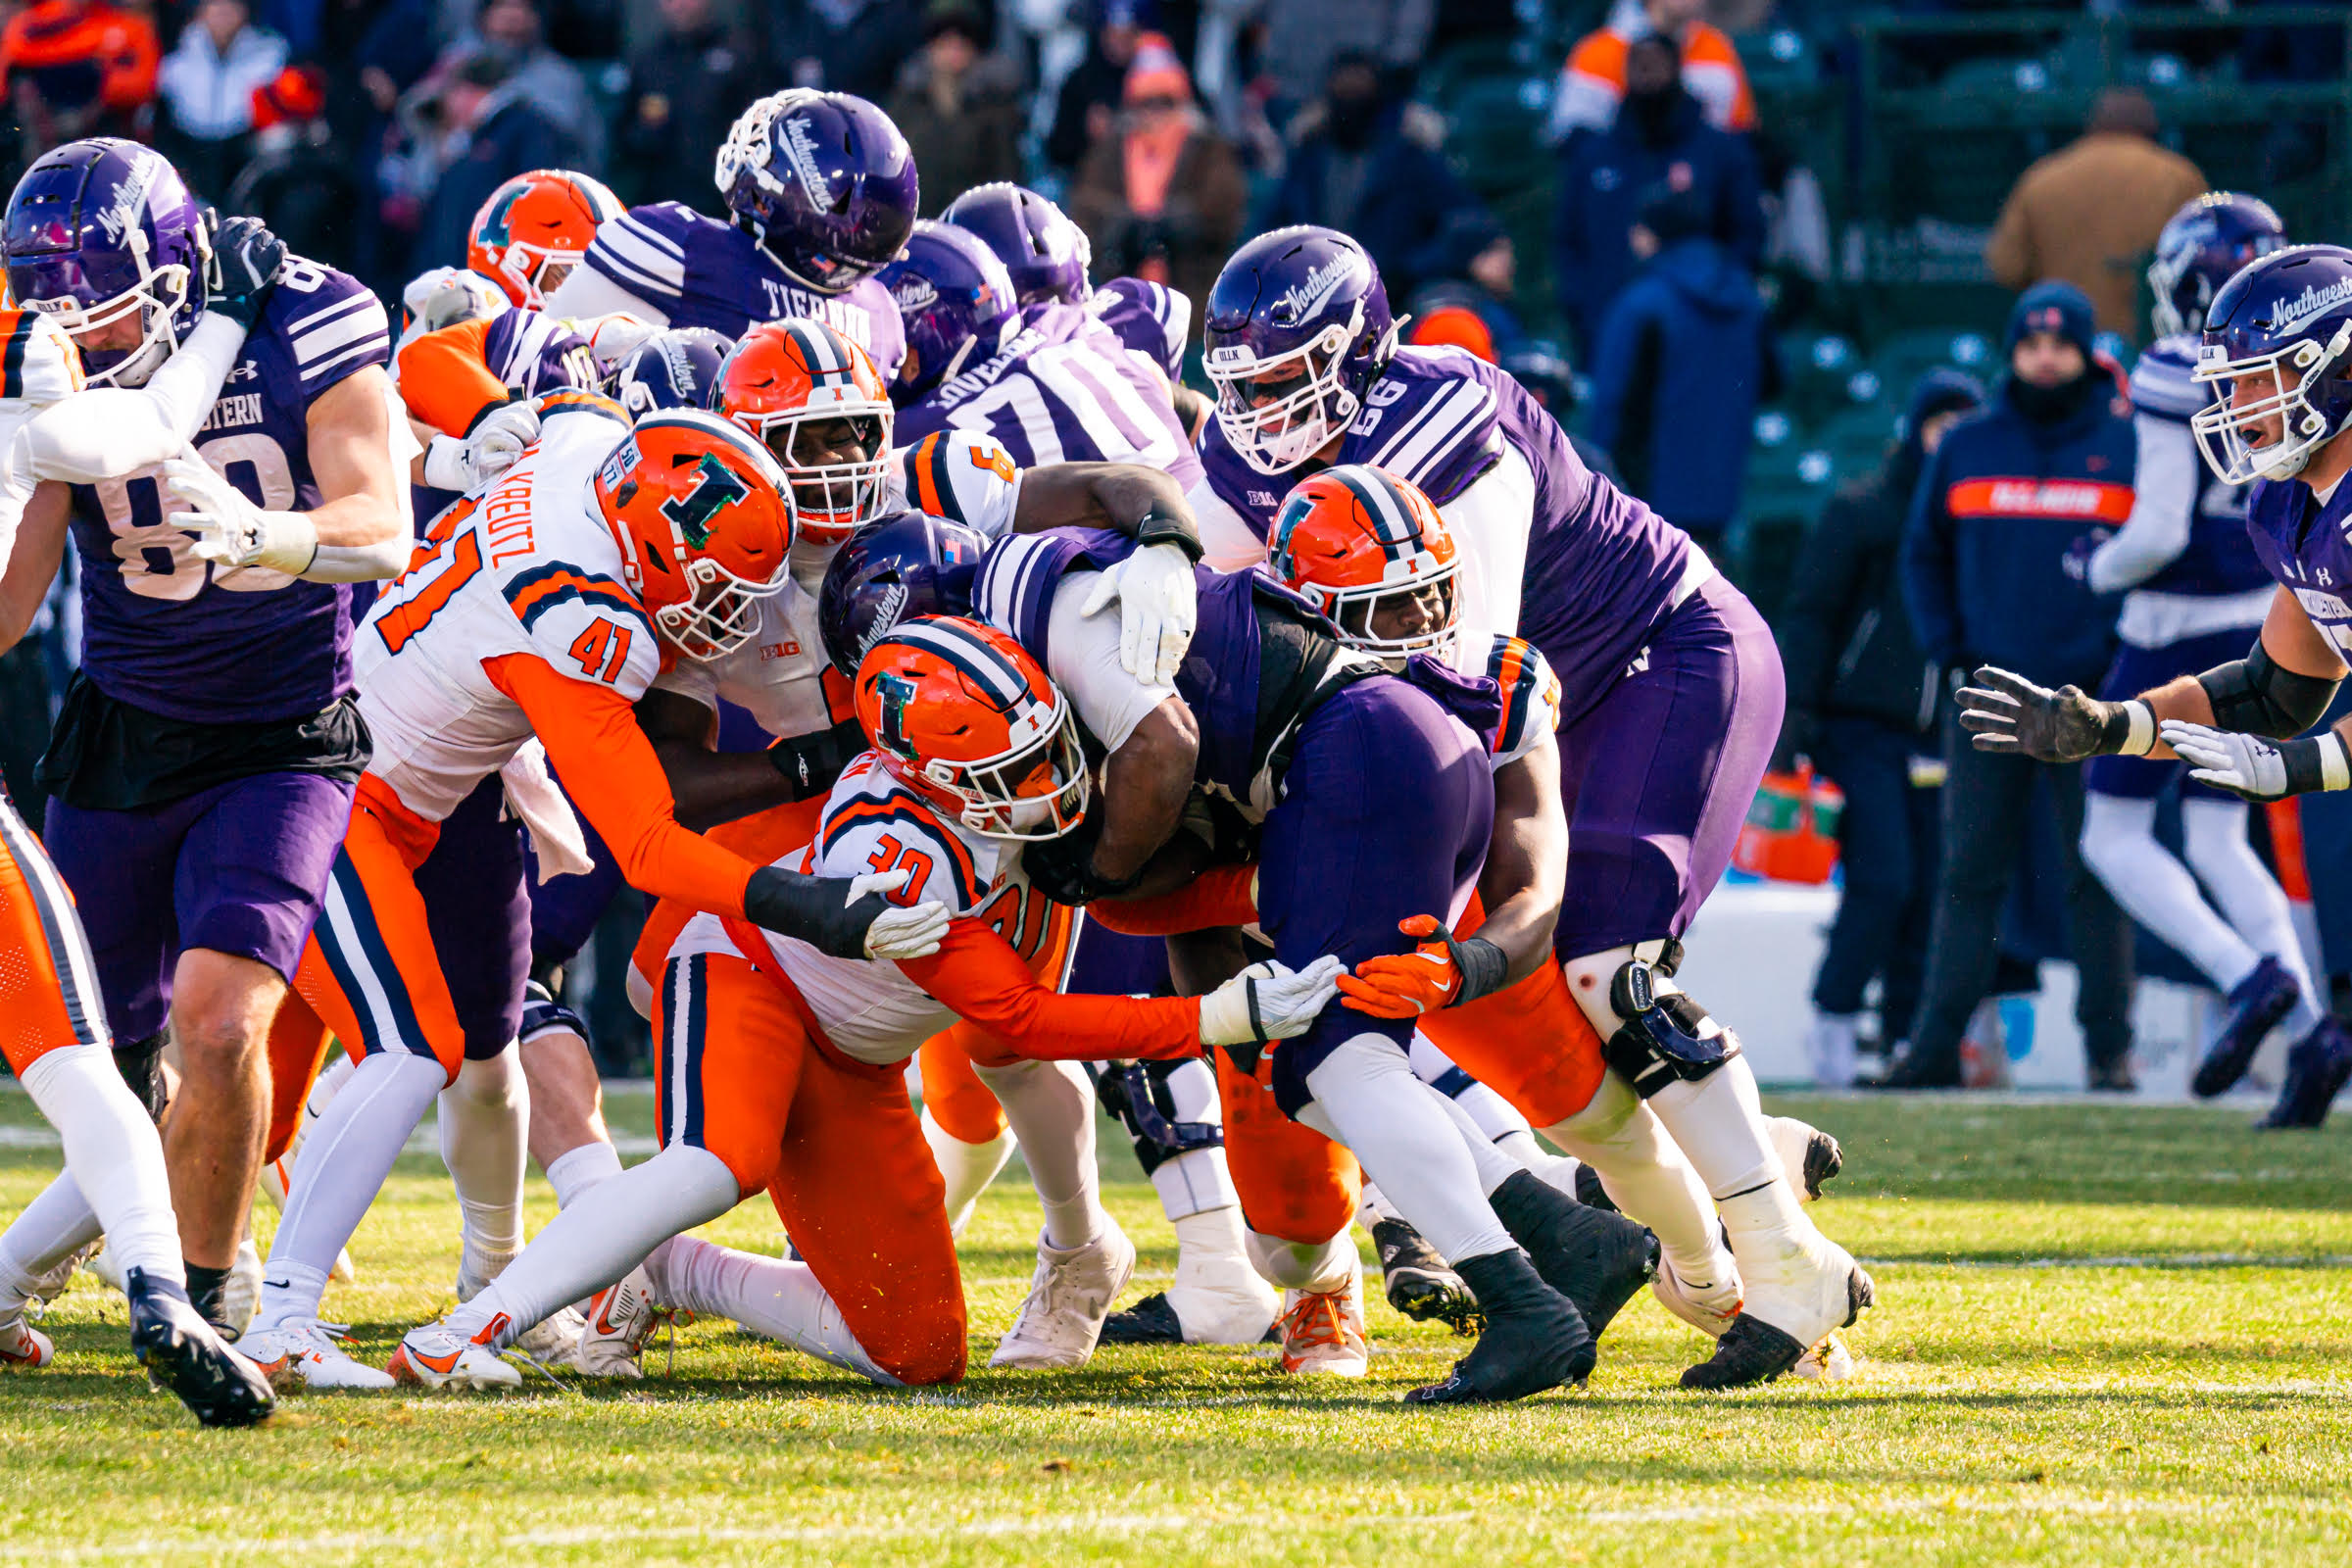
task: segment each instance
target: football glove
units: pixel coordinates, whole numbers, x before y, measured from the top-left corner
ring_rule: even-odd
[[[1343,965],[1339,958],[1328,955],[1296,971],[1271,960],[1250,965],[1200,1000],[1200,1032],[1202,1044],[1210,1048],[1252,1045],[1303,1035],[1334,995]]]
[[[168,460],[162,468],[168,490],[188,505],[188,510],[170,516],[171,525],[195,536],[194,555],[225,571],[256,565],[297,576],[310,567],[318,551],[316,529],[305,514],[264,511],[204,461],[185,455]]]
[[[1398,922],[1401,934],[1423,939],[1411,954],[1369,957],[1338,977],[1337,985],[1347,1007],[1378,1017],[1403,1020],[1475,999],[1496,988],[1507,968],[1507,960],[1498,946],[1476,937],[1457,942],[1435,916],[1423,914]]]
[[[212,261],[207,269],[205,309],[230,318],[249,331],[270,299],[287,259],[286,246],[260,220],[249,217],[234,217],[215,220],[218,229],[212,236]]]
[[[1136,550],[1123,561],[1102,571],[1081,610],[1082,615],[1093,616],[1117,602],[1121,616],[1120,662],[1124,669],[1139,682],[1151,686],[1171,686],[1188,651],[1197,618],[1197,590],[1192,559],[1175,544],[1152,544]]]
[[[1959,724],[1970,732],[1976,751],[2020,754],[2044,762],[2076,762],[2096,755],[2143,755],[2152,748],[2155,732],[2152,710],[2136,700],[2120,703],[2101,702],[2070,684],[2051,691],[2009,671],[1986,665],[1975,670],[1976,685],[1959,689]]]
[[[435,435],[427,449],[424,466],[424,482],[435,488],[468,494],[498,478],[514,466],[525,449],[539,437],[540,417],[533,403],[518,400],[496,406],[483,414],[464,438]]]
[[[2332,732],[2278,743],[2254,735],[2218,730],[2182,720],[2165,720],[2160,727],[2163,741],[2191,765],[2190,777],[2255,801],[2273,801],[2294,795],[2346,788],[2352,781],[2343,744]]]
[[[863,944],[866,958],[889,960],[919,958],[937,952],[951,922],[947,906],[935,900],[909,906],[888,905],[867,927]],[[851,879],[844,907],[852,907],[867,895],[884,896],[903,889],[911,873],[896,870],[882,873],[864,873]]]

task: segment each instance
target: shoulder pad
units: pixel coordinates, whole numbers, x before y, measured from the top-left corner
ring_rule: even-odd
[[[816,842],[818,874],[841,876],[904,869],[910,873],[908,884],[890,898],[903,905],[936,899],[958,917],[975,911],[992,886],[969,844],[932,806],[895,784],[877,761],[864,771],[846,774],[828,801],[819,824]]]
[[[680,203],[668,202],[635,207],[599,225],[584,260],[624,288],[655,304],[675,301],[684,290],[686,273],[686,241],[704,218]]]
[[[998,440],[982,431],[949,428],[932,432],[899,455],[900,475],[906,504],[936,516],[966,524],[991,539],[1010,534],[1020,470],[1011,455]]]
[[[0,309],[0,399],[20,400],[39,407],[58,402],[82,388],[85,376],[78,349],[54,319],[39,312],[22,308]]]
[[[1495,765],[1499,768],[1539,748],[1558,728],[1561,686],[1556,674],[1539,649],[1515,636],[1495,635],[1484,673],[1497,683],[1502,709],[1494,744]]]
[[[1482,363],[1459,349],[1400,349],[1388,371],[1366,392],[1366,408],[1350,430],[1353,452],[1343,461],[1373,464],[1416,484],[1436,506],[1451,501],[1498,458],[1501,440],[1498,398],[1478,372]]]

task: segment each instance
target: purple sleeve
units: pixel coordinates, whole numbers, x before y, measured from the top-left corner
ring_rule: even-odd
[[[306,405],[357,370],[390,362],[392,343],[387,314],[375,296],[350,275],[295,259],[270,309],[281,323]]]

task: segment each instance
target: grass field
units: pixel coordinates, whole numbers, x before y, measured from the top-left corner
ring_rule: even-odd
[[[259,1433],[207,1434],[137,1380],[123,1346],[122,1302],[84,1276],[49,1314],[62,1355],[50,1371],[0,1379],[0,1559],[316,1562],[1262,1562],[2346,1564],[2352,1545],[2352,1131],[2252,1135],[2243,1112],[2027,1103],[1786,1100],[1775,1105],[1838,1133],[1849,1162],[1819,1217],[1877,1273],[1882,1306],[1852,1335],[1861,1375],[1836,1389],[1787,1382],[1730,1396],[1691,1397],[1673,1386],[1702,1343],[1644,1298],[1609,1332],[1591,1390],[1480,1412],[1409,1410],[1396,1396],[1438,1375],[1460,1344],[1375,1306],[1373,1378],[1348,1385],[1284,1381],[1261,1349],[1105,1350],[1076,1375],[976,1373],[952,1394],[882,1394],[716,1323],[682,1331],[670,1369],[657,1339],[646,1383],[495,1397],[296,1396]],[[431,1155],[410,1155],[353,1245],[363,1277],[327,1298],[377,1365],[404,1329],[449,1303],[456,1219],[446,1178]],[[1016,1305],[1030,1269],[1036,1210],[1016,1172],[990,1194],[963,1247],[978,1368]],[[0,1096],[0,1211],[13,1215],[55,1166],[22,1096]],[[1154,1273],[1172,1268],[1172,1240],[1121,1145],[1105,1139],[1109,1199]],[[711,1231],[737,1246],[775,1247],[773,1212],[748,1204]],[[649,1102],[618,1101],[615,1126],[645,1134]]]

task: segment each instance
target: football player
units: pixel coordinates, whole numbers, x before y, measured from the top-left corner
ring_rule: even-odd
[[[1173,687],[1148,685],[1067,635],[1102,572],[1133,553],[1130,542],[1091,529],[1066,529],[995,541],[969,590],[977,616],[1013,634],[1067,690],[1082,725],[1103,742],[1152,718],[1162,728],[1154,745],[1109,747],[1102,804],[1077,830],[1025,852],[1024,874],[1059,902],[1077,904],[1143,891],[1154,855],[1178,833],[1196,782],[1259,823],[1257,921],[1285,963],[1330,953],[1348,962],[1408,948],[1397,924],[1422,905],[1456,914],[1471,893],[1489,842],[1494,796],[1479,738],[1500,719],[1496,685],[1413,659],[1401,676],[1342,646],[1321,613],[1262,573],[1200,574],[1198,626]],[[1261,1273],[1298,1296],[1284,1323],[1285,1364],[1298,1369],[1341,1341],[1361,1370],[1360,1270],[1349,1235],[1356,1207],[1349,1153],[1472,1288],[1486,1330],[1449,1379],[1410,1396],[1433,1403],[1512,1398],[1584,1378],[1593,1363],[1592,1335],[1650,1275],[1656,1241],[1637,1225],[1576,1203],[1501,1156],[1411,1073],[1404,1049],[1410,1024],[1330,1008],[1278,1052],[1230,1062],[1239,1092],[1225,1099],[1228,1145]],[[904,610],[910,561],[886,573],[845,552],[826,583],[823,612],[835,662],[846,665]]]
[[[1091,780],[1070,705],[1030,657],[1003,633],[957,618],[917,618],[874,639],[857,672],[854,703],[875,746],[842,774],[798,866],[816,875],[869,875],[878,867],[912,877],[896,897],[935,899],[955,913],[935,956],[886,964],[830,954],[733,917],[700,914],[679,936],[664,970],[658,1020],[662,1152],[564,1209],[492,1288],[440,1322],[410,1332],[392,1361],[402,1381],[432,1387],[514,1385],[520,1376],[497,1353],[552,1307],[618,1280],[645,1261],[656,1300],[728,1316],[884,1385],[930,1385],[960,1379],[965,1353],[963,1300],[939,1177],[904,1090],[903,1062],[960,1016],[1021,1057],[1066,1059],[1102,1051],[1149,1058],[1298,1033],[1331,997],[1339,961],[1326,956],[1298,970],[1262,965],[1200,1001],[1057,996],[1032,970],[1058,918],[1022,873],[1022,851],[1070,832],[1088,809]],[[779,1262],[674,1239],[765,1188],[803,1259]],[[607,1296],[599,1314],[627,1311]]]
[[[716,157],[715,181],[729,211],[728,220],[710,219],[676,201],[635,207],[600,228],[581,265],[549,297],[556,315],[578,320],[622,312],[657,325],[710,327],[733,339],[756,323],[791,317],[822,320],[861,347],[887,377],[896,373],[904,347],[897,310],[874,275],[900,252],[916,215],[917,181],[913,158],[895,124],[873,104],[852,95],[795,88],[760,99],[741,114]]]
[[[76,553],[85,630],[82,666],[69,689],[42,773],[53,789],[43,838],[82,912],[109,1019],[135,1089],[150,1084],[168,1017],[182,1059],[175,1106],[164,1135],[193,1298],[211,1316],[235,1254],[263,1155],[270,1102],[265,1060],[271,1024],[318,908],[368,742],[350,693],[355,583],[393,575],[407,556],[407,430],[384,367],[391,344],[384,310],[353,277],[289,256],[194,439],[199,463],[73,485],[44,481],[27,504],[12,577],[47,583],[70,532]],[[12,299],[51,317],[77,340],[95,384],[139,387],[168,366],[201,323],[208,249],[200,210],[170,163],[136,143],[95,138],[60,146],[33,164],[9,201],[5,243]]]
[[[267,1369],[314,1388],[389,1387],[388,1376],[354,1362],[317,1323],[326,1274],[428,1103],[469,1070],[493,1135],[445,1146],[471,1238],[461,1292],[478,1288],[520,1243],[521,1134],[507,1045],[518,1032],[529,935],[519,842],[481,788],[534,735],[560,773],[598,784],[577,799],[634,886],[808,936],[829,953],[916,955],[934,949],[946,917],[936,905],[893,907],[868,892],[905,879],[821,880],[754,865],[677,825],[664,777],[630,710],[664,658],[718,658],[749,639],[759,600],[780,587],[792,535],[792,509],[767,452],[729,423],[700,411],[660,412],[631,426],[614,404],[589,393],[544,399],[542,438],[496,485],[451,512],[364,623],[357,648],[363,708],[375,743],[325,905],[296,979],[300,998],[362,1061],[303,1144],[247,1345]],[[420,874],[445,834],[468,844],[466,877],[432,882]],[[471,1025],[459,1007],[495,1009],[496,1026]],[[500,1054],[467,1061],[474,1043]]]
[[[2207,303],[2193,380],[2219,394],[2189,421],[2200,452],[2221,484],[2247,486],[2247,528],[2257,559],[2276,587],[2256,641],[2243,658],[2172,679],[2122,701],[2092,698],[2071,686],[2051,691],[1988,666],[1961,694],[1961,720],[1978,748],[2062,762],[2114,755],[2186,760],[2190,779],[2259,801],[2352,787],[2344,724],[2304,736],[2324,716],[2344,675],[2352,639],[2352,608],[2338,590],[2352,578],[2352,489],[2342,484],[2352,460],[2352,250],[2326,244],[2278,249],[2245,265]],[[2352,1070],[2352,1033],[2327,1014],[2289,1050],[2286,1076],[2264,1127],[2319,1126]],[[2203,1083],[2222,1083],[2242,1074],[2253,1041],[2200,1062]]]
[[[63,1140],[69,1173],[35,1201],[65,1211],[73,1239],[51,1257],[39,1219],[0,1237],[0,1368],[38,1368],[55,1355],[50,1339],[24,1322],[24,1307],[42,1276],[104,1227],[128,1298],[132,1346],[137,1358],[207,1425],[246,1426],[270,1414],[273,1398],[257,1369],[226,1347],[189,1299],[162,1144],[150,1112],[117,1067],[96,966],[74,905],[42,848],[0,784],[0,1007],[11,1022],[4,1041],[7,1063]],[[10,345],[0,382],[0,568],[11,561],[23,510],[41,480],[94,481],[140,469],[183,448],[214,400],[283,262],[283,248],[253,220],[235,220],[214,238],[205,313],[184,350],[139,388],[84,389],[77,348],[54,320],[25,309],[0,310],[0,337]],[[16,644],[30,616],[11,598],[0,625],[0,652]]]
[[[1604,1042],[1612,1079],[1583,1115],[1622,1119],[1637,1098],[1656,1112],[1713,1195],[1745,1287],[1744,1307],[1709,1362],[1685,1374],[1690,1388],[1735,1387],[1778,1376],[1869,1300],[1869,1279],[1803,1212],[1733,1036],[1672,983],[1682,933],[1722,875],[1780,726],[1783,695],[1778,654],[1763,618],[1681,531],[1585,467],[1552,418],[1506,373],[1456,349],[1401,347],[1376,268],[1358,243],[1330,229],[1300,225],[1251,239],[1227,262],[1204,311],[1207,373],[1219,390],[1216,419],[1200,444],[1205,481],[1193,497],[1210,565],[1236,567],[1262,563],[1284,491],[1306,464],[1374,464],[1418,486],[1437,508],[1460,549],[1458,660],[1483,662],[1494,633],[1516,633],[1542,652],[1562,685],[1561,785],[1571,826],[1566,885],[1579,889],[1552,933],[1568,991]]]
[[[2194,198],[2166,223],[2148,270],[2160,339],[2138,357],[2130,375],[2138,452],[2131,517],[2111,538],[2103,528],[2079,538],[2066,563],[2098,594],[2127,593],[2116,632],[2123,646],[2099,695],[2112,702],[2226,662],[2248,644],[2270,611],[2275,591],[2245,528],[2246,488],[2213,478],[2198,458],[2190,421],[2209,400],[2193,379],[2207,306],[2246,263],[2286,245],[2282,224],[2268,205],[2253,197],[2216,192]],[[2285,894],[2247,842],[2247,803],[2204,781],[2179,780],[2185,864],[2155,837],[2156,799],[2185,771],[2181,765],[2120,756],[2095,758],[2084,767],[2083,858],[2128,912],[2196,963],[2228,1000],[2227,1012],[2191,1083],[2200,1096],[2220,1095],[2241,1078],[2263,1037],[2283,1020],[2301,1039],[2322,1017]]]

